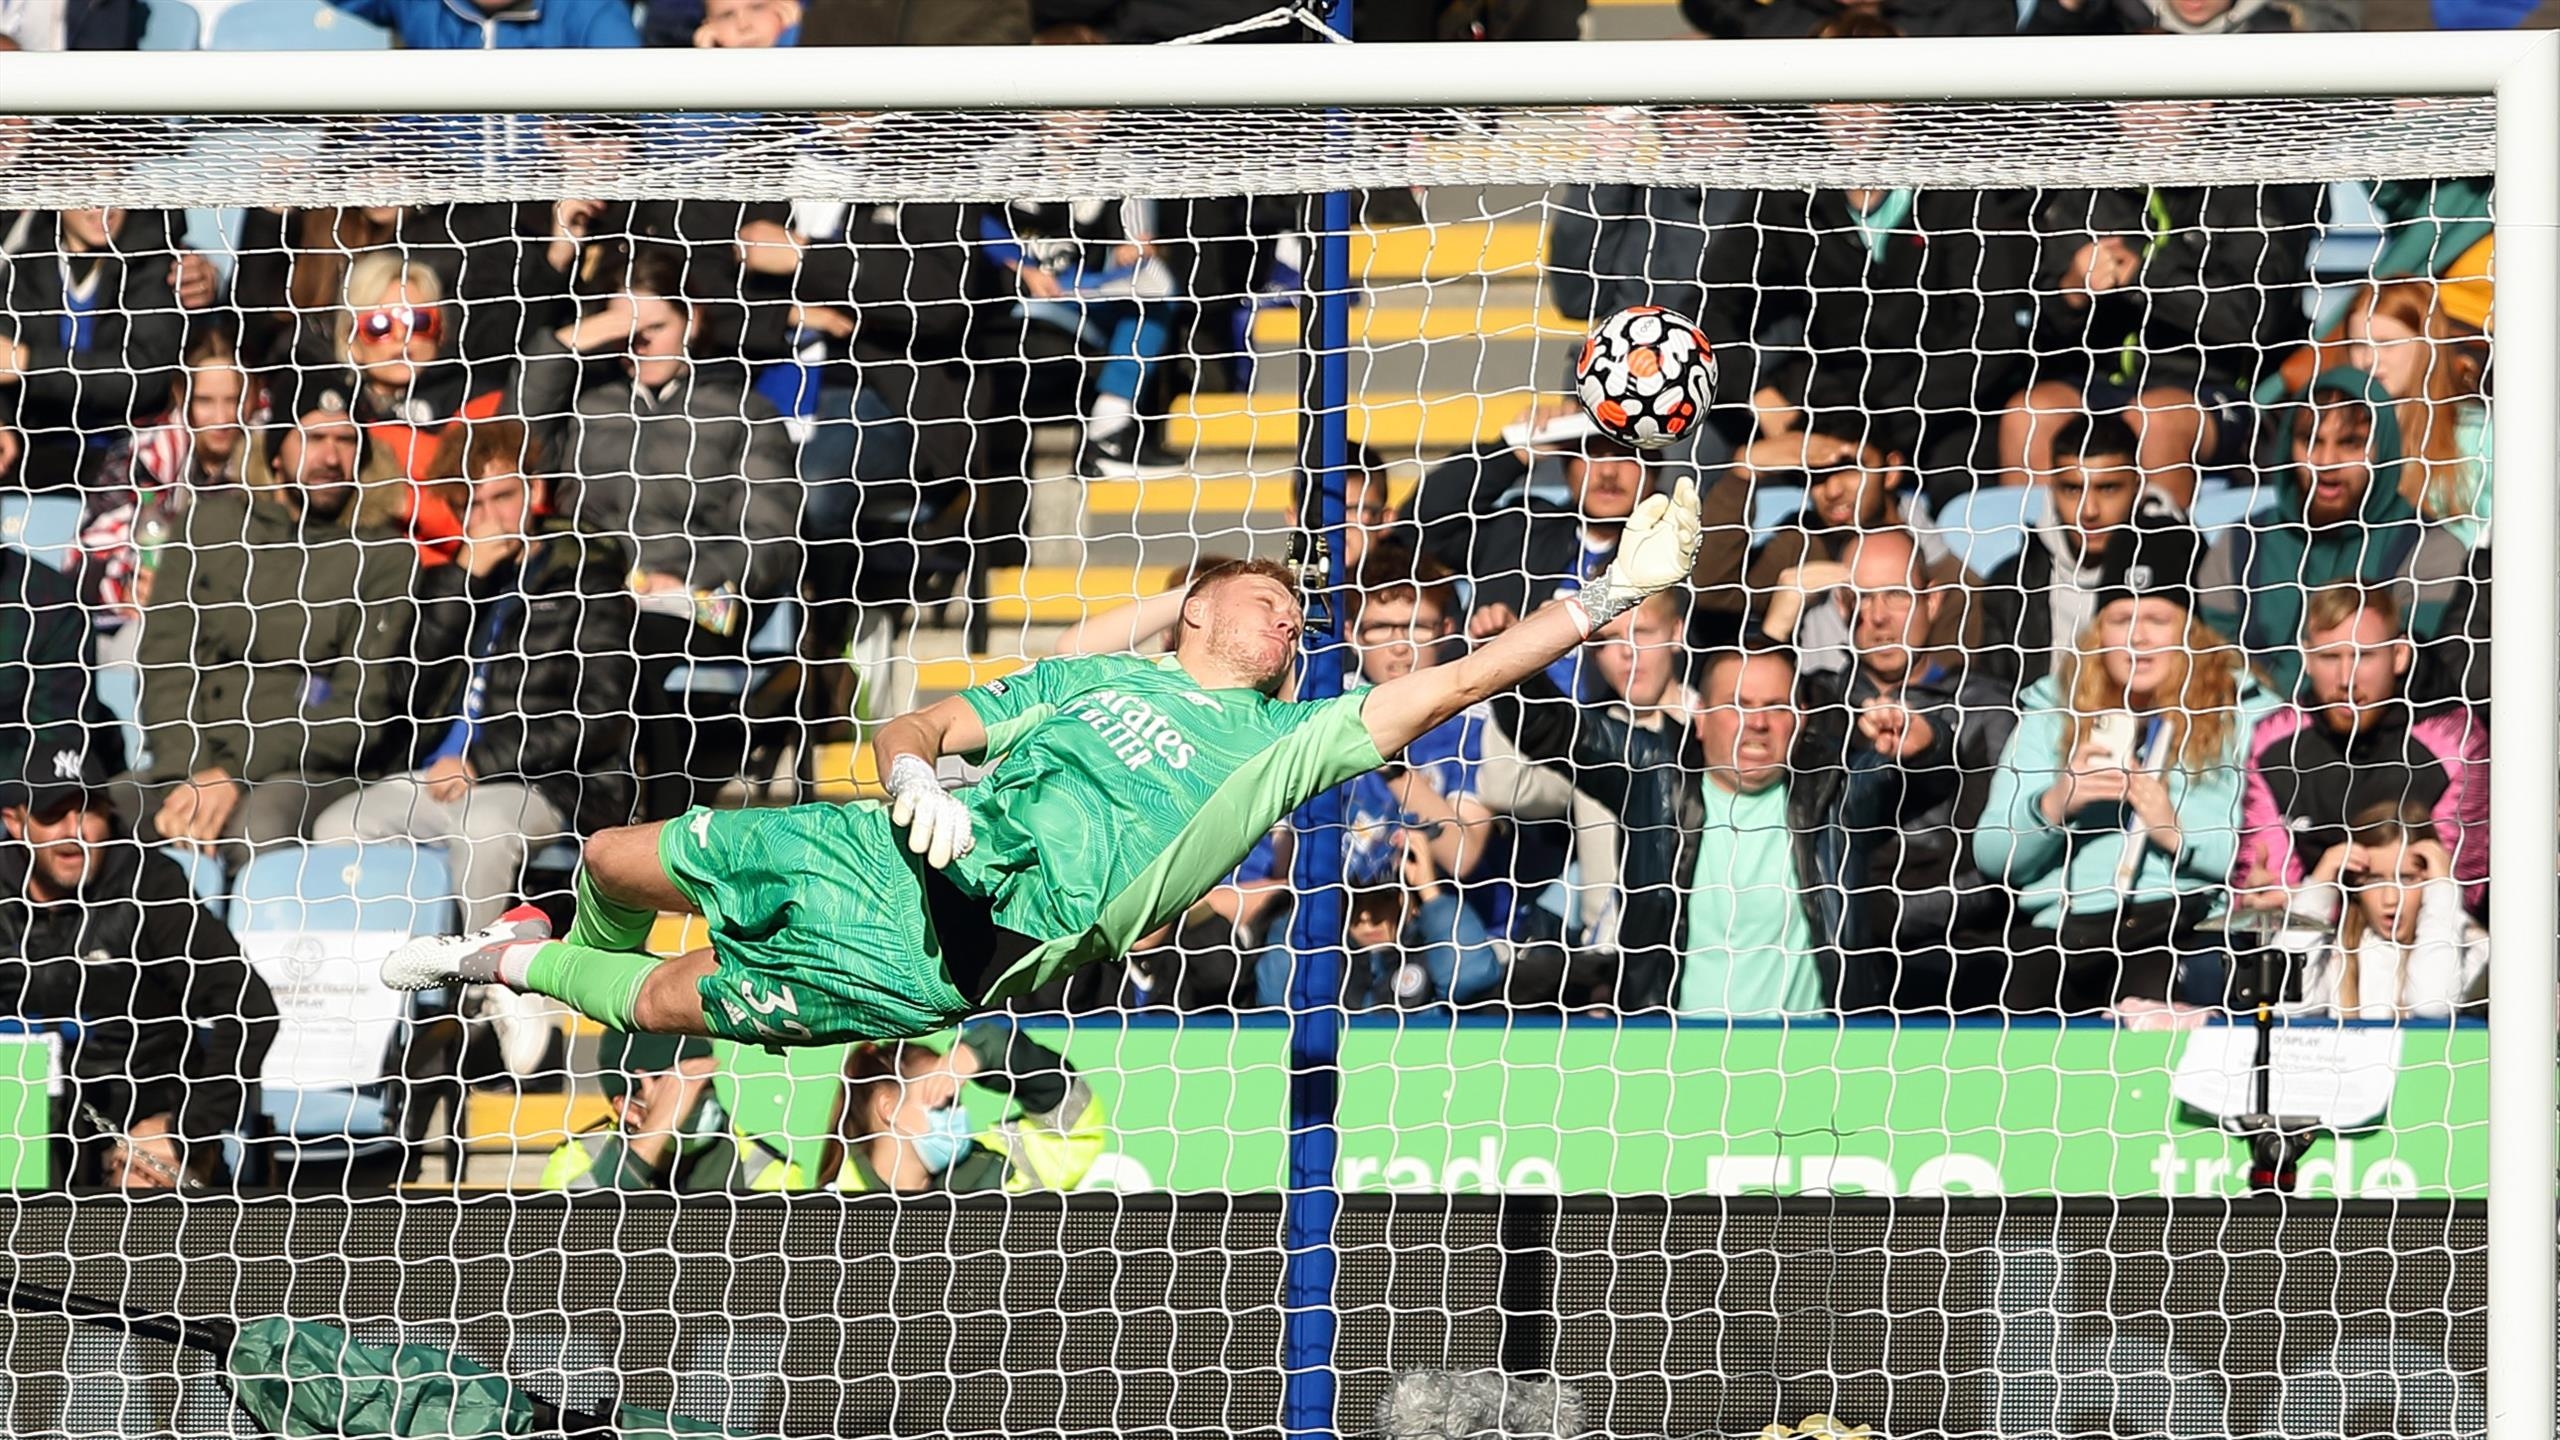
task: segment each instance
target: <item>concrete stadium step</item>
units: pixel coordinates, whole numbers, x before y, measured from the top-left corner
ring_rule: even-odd
[[[1608,42],[1702,38],[1681,14],[1674,0],[1586,0],[1589,7],[1583,22],[1583,36],[1586,40]]]
[[[997,625],[1024,621],[1052,624],[1073,624],[1098,611],[1129,602],[1155,592],[1164,579],[1163,567],[1128,560],[1074,565],[1021,567],[990,572],[987,583],[988,620]]]
[[[566,1093],[519,1093],[512,1091],[473,1091],[464,1104],[463,1131],[465,1148],[475,1154],[522,1151],[549,1152],[572,1135],[611,1120],[613,1109],[601,1090],[574,1089]],[[591,1077],[574,1077],[592,1085]]]
[[[1500,304],[1476,305],[1470,297],[1411,303],[1371,303],[1355,308],[1348,326],[1350,344],[1375,348],[1466,339],[1491,341],[1581,338],[1588,330],[1581,322],[1534,305]],[[1301,312],[1294,307],[1262,310],[1255,316],[1253,339],[1261,348],[1296,346],[1301,335]]]
[[[1364,284],[1426,280],[1451,280],[1480,276],[1535,276],[1543,258],[1543,226],[1534,218],[1465,220],[1357,231],[1351,237],[1350,273]]]
[[[1350,417],[1353,434],[1388,455],[1454,451],[1497,438],[1502,427],[1526,409],[1532,397],[1524,391],[1489,395],[1462,392],[1401,395],[1354,394]],[[1165,428],[1164,443],[1177,454],[1195,451],[1235,455],[1287,465],[1295,455],[1300,408],[1293,393],[1207,393],[1181,398]]]

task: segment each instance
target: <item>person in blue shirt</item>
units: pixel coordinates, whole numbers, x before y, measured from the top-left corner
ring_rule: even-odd
[[[392,30],[405,48],[426,50],[499,49],[638,48],[642,42],[624,0],[330,0],[340,11]]]

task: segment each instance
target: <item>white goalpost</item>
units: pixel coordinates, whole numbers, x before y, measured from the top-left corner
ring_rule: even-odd
[[[2287,1437],[2348,1433],[2346,1394],[2365,1383],[2447,1438],[2553,1424],[2560,1325],[2560,1053],[2560,33],[2198,38],[435,53],[343,66],[247,54],[0,54],[0,239],[17,211],[660,204],[882,211],[910,291],[880,304],[920,330],[942,304],[1041,337],[1039,291],[1012,289],[1033,206],[1086,216],[1073,242],[1140,273],[1159,242],[1249,252],[1232,308],[1234,330],[1149,341],[1143,276],[1046,338],[1086,365],[1061,396],[982,348],[871,355],[819,335],[800,271],[757,272],[745,228],[623,237],[741,277],[716,296],[645,294],[627,270],[535,269],[556,234],[524,235],[518,279],[442,302],[463,348],[479,315],[547,310],[476,355],[511,405],[545,362],[586,370],[554,400],[555,451],[647,406],[593,398],[625,350],[574,347],[580,308],[681,299],[676,328],[783,335],[754,368],[805,366],[802,412],[740,386],[737,416],[695,417],[687,483],[818,503],[807,460],[758,469],[756,436],[844,433],[864,516],[785,585],[680,575],[656,598],[694,650],[624,646],[644,687],[732,671],[741,695],[871,653],[842,697],[861,721],[1009,675],[1221,554],[1279,555],[1328,475],[1338,585],[1357,575],[1343,475],[1365,439],[1407,521],[1451,455],[1525,457],[1502,507],[1549,505],[1522,421],[1556,393],[1584,321],[1557,316],[1548,226],[1587,216],[1562,188],[2011,193],[2493,178],[2495,305],[2476,342],[2495,358],[2493,535],[2510,559],[2493,592],[2485,884],[2495,987],[2484,1063],[2427,1057],[2429,1172],[2373,1129],[2361,1170],[2325,1138],[2340,1206],[2363,1184],[2354,1244],[2331,1212],[2251,1201],[2193,1124],[2165,1116],[2177,1053],[2066,1019],[1637,1020],[1607,1030],[1579,1015],[1353,1022],[1359,1000],[1251,997],[1258,958],[1291,975],[1288,929],[1234,939],[1221,1012],[1169,1012],[1160,981],[1113,963],[1107,998],[1022,1028],[1061,1053],[1119,1126],[1080,1195],[900,1209],[766,1206],[737,1181],[669,1202],[527,1201],[548,1158],[624,1113],[600,1097],[593,1030],[567,1020],[549,1058],[451,1099],[452,1183],[505,1172],[503,1194],[391,1192],[373,1218],[354,1188],[281,1200],[12,1201],[4,1274],[156,1310],[332,1313],[371,1338],[424,1337],[580,1405],[622,1399],[727,1419],[734,1433],[1346,1433],[1364,1429],[1395,1374],[1495,1368],[1586,1388],[1595,1433],[1690,1437],[1808,1393],[1939,1418],[1930,1433],[2196,1424],[2197,1324],[2285,1376],[2258,1413]],[[745,1054],[739,1065],[802,1089],[719,1088],[696,1145],[770,1123],[775,1164],[852,1166],[832,1113],[846,1070]],[[145,1364],[0,1315],[0,1410],[54,1434],[105,1433],[79,1387]],[[1481,881],[1514,923],[1553,896],[1559,949],[1614,908],[1561,800],[1551,872],[1506,849]],[[728,724],[691,694],[531,716],[538,725],[618,719],[621,750],[561,766],[648,781],[645,731]],[[824,413],[817,376],[867,364],[916,378],[938,364],[956,396],[942,414]],[[876,794],[857,727],[755,781],[793,799]],[[1305,196],[1415,190],[1478,197],[1402,231],[1324,222]],[[1119,409],[1166,452],[1125,473],[1086,466],[1107,427],[1092,372],[1125,361],[1138,377]],[[822,656],[806,638],[893,540],[911,568]],[[0,428],[94,458],[91,420],[44,419],[0,388]],[[2354,1326],[2399,1306],[2451,1337],[2417,1360]],[[2231,462],[2229,529],[2271,528],[2256,455]],[[1340,854],[1312,887],[1300,834],[1298,905],[1350,907],[1364,889]],[[1186,215],[1187,232],[1103,234],[1125,198]],[[2271,1339],[2325,1282],[2337,1320],[2327,1341]],[[2394,1286],[2403,1262],[2480,1278],[2419,1301]],[[1737,550],[1811,520],[1739,505]],[[2033,277],[1982,277],[1974,300],[2027,314]],[[749,617],[728,651],[685,626],[725,605]],[[231,1433],[189,1371],[186,1433]],[[2122,1245],[2135,1260],[2100,1284],[2065,1261]],[[951,207],[942,233],[898,231],[898,207]],[[977,1095],[982,1138],[1031,1121]],[[880,433],[900,436],[887,479],[860,469]],[[561,815],[517,867],[589,827]],[[1194,968],[1208,947],[1187,926],[1163,946]],[[187,683],[144,651],[141,690]],[[1710,237],[1756,231],[1744,210],[1702,222]],[[2239,1259],[2195,1246],[2229,1225]],[[362,304],[330,298],[338,342]],[[464,1134],[465,1111],[522,1131]],[[2223,1285],[2228,1312],[2180,1309]],[[1376,983],[1425,985],[1420,959]],[[968,457],[925,477],[936,443]],[[924,293],[946,251],[953,294]]]

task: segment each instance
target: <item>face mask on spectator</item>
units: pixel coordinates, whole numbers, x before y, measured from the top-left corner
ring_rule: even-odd
[[[947,1170],[961,1158],[973,1141],[966,1112],[955,1102],[929,1111],[927,1132],[910,1140],[920,1162],[931,1172],[939,1174]]]

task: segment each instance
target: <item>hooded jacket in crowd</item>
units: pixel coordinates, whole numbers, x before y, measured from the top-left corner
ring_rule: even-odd
[[[2358,516],[2316,530],[2304,520],[2310,492],[2302,469],[2292,462],[2293,439],[2305,406],[2288,406],[2274,436],[2278,500],[2268,513],[2224,531],[2209,553],[2198,581],[2198,616],[2219,633],[2239,641],[2279,695],[2293,694],[2301,680],[2300,630],[2310,594],[2335,584],[2396,585],[2413,580],[2413,565],[2425,528],[2400,490],[2404,448],[2395,405],[2379,382],[2364,371],[2340,367],[2319,376],[2312,395],[2342,395],[2361,400],[2371,416],[2370,479]],[[2456,575],[2444,575],[2414,593],[2414,604],[2404,604],[2410,633],[2432,633]]]

